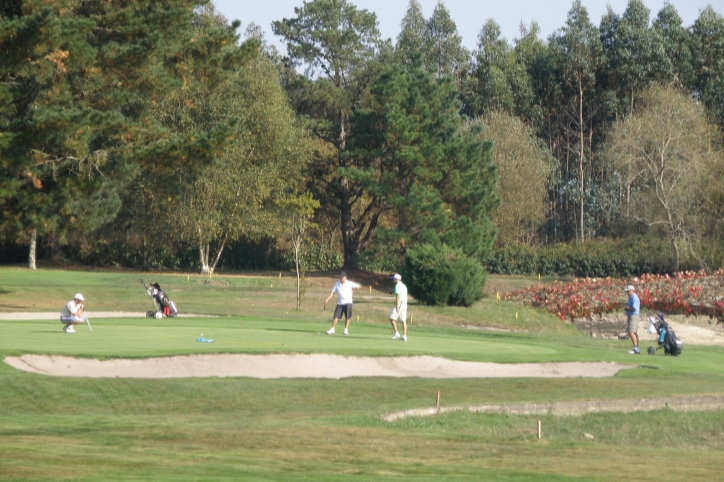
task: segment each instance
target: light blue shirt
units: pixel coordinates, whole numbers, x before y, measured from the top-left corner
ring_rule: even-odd
[[[640,315],[640,301],[635,292],[629,298],[624,308],[627,315]]]

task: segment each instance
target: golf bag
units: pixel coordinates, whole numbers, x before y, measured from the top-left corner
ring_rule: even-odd
[[[147,317],[153,317],[160,319],[164,316],[175,317],[178,313],[175,303],[168,298],[164,291],[162,291],[158,283],[151,283],[151,285],[146,285],[141,278],[141,282],[147,293],[151,298],[156,309],[152,311],[148,311],[146,314]]]
[[[655,327],[656,332],[659,336],[658,341],[659,348],[649,347],[648,352],[650,354],[654,354],[659,349],[663,347],[666,355],[676,356],[680,355],[683,348],[683,343],[679,340],[674,331],[665,320],[662,313],[658,313],[655,320],[650,314],[649,317],[649,323]]]

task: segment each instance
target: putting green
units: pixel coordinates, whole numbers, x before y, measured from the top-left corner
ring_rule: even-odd
[[[329,323],[230,318],[182,318],[157,320],[128,318],[105,318],[92,320],[93,334],[82,324],[76,326],[74,335],[64,333],[60,322],[46,320],[38,321],[0,320],[0,326],[4,335],[0,341],[0,350],[10,354],[39,353],[106,358],[143,357],[201,353],[330,353],[353,356],[401,356],[430,355],[463,360],[477,360],[482,353],[486,359],[515,357],[536,358],[555,355],[557,350],[543,346],[500,340],[482,333],[472,337],[470,333],[444,333],[411,327],[408,342],[390,340],[390,326],[361,324],[352,324],[349,337],[342,335],[340,325],[338,335],[330,336],[325,333]],[[213,339],[215,343],[202,343],[195,340],[202,336],[207,339]]]

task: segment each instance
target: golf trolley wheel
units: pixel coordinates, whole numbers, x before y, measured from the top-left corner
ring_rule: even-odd
[[[654,355],[656,351],[657,350],[653,347],[648,347],[648,349],[647,351],[649,355]]]
[[[150,317],[151,318],[155,317],[155,311],[147,311],[146,313],[146,317]]]

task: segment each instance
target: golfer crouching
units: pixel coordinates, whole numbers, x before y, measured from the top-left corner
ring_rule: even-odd
[[[75,333],[73,326],[76,324],[83,323],[85,320],[83,300],[85,299],[81,293],[77,293],[74,297],[74,299],[68,302],[63,308],[60,315],[60,321],[64,324],[63,329],[66,333]]]

